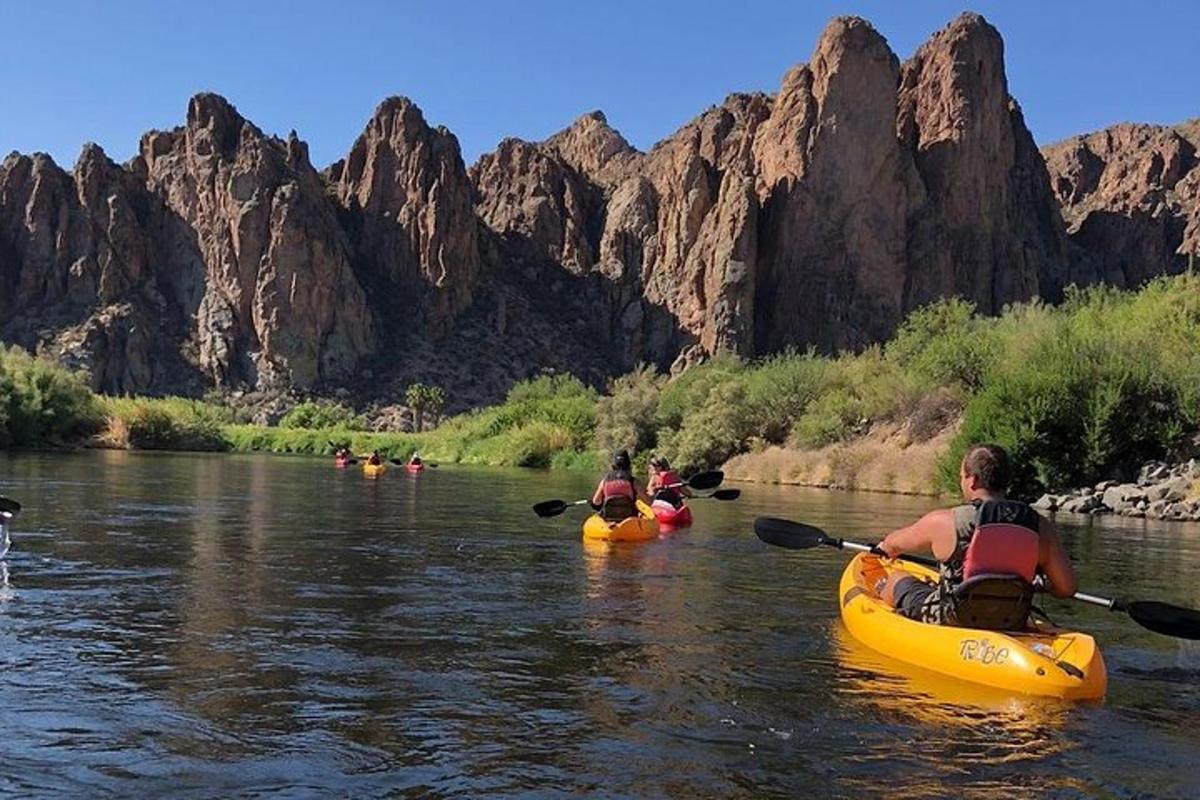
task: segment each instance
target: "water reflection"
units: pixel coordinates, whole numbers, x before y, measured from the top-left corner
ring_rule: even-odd
[[[1195,796],[1197,778],[1177,765],[1196,762],[1197,650],[1141,631],[1115,615],[1060,603],[1050,609],[1060,622],[1096,632],[1110,667],[1110,697],[1105,705],[1068,706],[987,694],[876,657],[841,633],[833,594],[845,558],[834,550],[797,553],[768,549],[748,534],[753,516],[774,513],[812,521],[849,538],[871,539],[929,508],[928,500],[745,487],[742,502],[697,506],[695,528],[658,541],[618,545],[581,541],[578,518],[536,519],[528,506],[549,496],[583,496],[591,476],[444,468],[413,477],[397,469],[377,481],[309,459],[97,453],[66,456],[0,456],[6,491],[26,503],[15,548],[1,564],[10,574],[0,631],[8,678],[0,686],[6,745],[0,783],[9,794],[440,796],[605,796],[838,797],[886,790],[889,796]],[[1185,577],[1200,565],[1197,540],[1171,526],[1063,525],[1088,587],[1185,603],[1195,590]]]

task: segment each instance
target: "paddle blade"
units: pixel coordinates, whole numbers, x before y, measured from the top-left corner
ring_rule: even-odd
[[[741,493],[739,489],[720,489],[712,493],[711,497],[721,501],[730,501],[738,499]]]
[[[723,481],[724,477],[724,472],[717,470],[698,473],[685,481],[685,484],[694,489],[704,491],[717,488]]]
[[[15,515],[21,511],[22,507],[20,503],[7,497],[0,497],[0,511]]]
[[[556,516],[563,513],[570,505],[561,500],[549,500],[535,504],[533,507],[534,512],[540,517],[549,517]]]
[[[788,549],[809,549],[824,544],[836,544],[836,540],[830,539],[823,530],[812,526],[783,519],[767,517],[760,517],[755,520],[754,527],[755,533],[763,542]]]
[[[1134,601],[1125,605],[1125,610],[1134,621],[1151,631],[1173,637],[1200,641],[1200,612],[1190,609],[1155,601]]]

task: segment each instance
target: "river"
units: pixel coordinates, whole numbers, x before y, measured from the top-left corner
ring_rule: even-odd
[[[0,592],[0,753],[0,791],[7,796],[666,797],[1198,797],[1200,787],[1200,646],[1147,633],[1122,616],[1072,603],[1049,602],[1051,616],[1095,634],[1109,663],[1109,695],[1103,703],[1073,705],[947,690],[937,682],[882,662],[845,640],[833,592],[846,556],[836,551],[785,552],[763,545],[750,532],[754,516],[768,514],[810,521],[850,538],[869,540],[932,507],[929,499],[747,485],[739,502],[696,501],[694,529],[656,542],[586,548],[579,534],[582,510],[543,521],[528,510],[538,499],[583,497],[591,489],[589,475],[444,466],[416,477],[394,470],[378,481],[310,458],[86,452],[60,455],[0,453],[0,491],[22,502]],[[1102,519],[1062,527],[1085,590],[1200,606],[1200,526]]]

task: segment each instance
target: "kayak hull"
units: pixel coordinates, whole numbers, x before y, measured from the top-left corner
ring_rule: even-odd
[[[691,509],[685,504],[677,508],[669,502],[663,501],[655,501],[652,505],[653,513],[662,529],[676,529],[690,526],[694,523]]]
[[[1020,632],[1001,632],[921,623],[901,616],[874,594],[876,582],[898,569],[916,577],[936,580],[936,572],[925,567],[901,561],[885,564],[869,553],[859,553],[845,569],[839,587],[840,616],[850,635],[867,647],[883,655],[955,679],[1011,692],[1071,700],[1102,699],[1108,686],[1104,659],[1092,636],[1058,629],[1039,622]]]
[[[349,467],[350,463],[348,459],[335,459],[334,466],[338,469],[345,469]]]
[[[598,513],[588,517],[583,524],[583,539],[595,541],[643,541],[657,538],[659,531],[659,523],[650,507],[639,501],[637,504],[639,515],[615,523],[604,520]]]
[[[405,469],[411,474],[417,474],[425,470],[425,464],[406,464]]]
[[[383,464],[377,465],[373,465],[368,463],[364,463],[363,468],[363,473],[365,477],[374,478],[380,477],[386,472],[387,466]]]

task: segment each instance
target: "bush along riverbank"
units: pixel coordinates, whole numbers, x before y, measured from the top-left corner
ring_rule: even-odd
[[[602,393],[568,375],[545,375],[514,385],[503,404],[455,416],[419,433],[366,431],[375,420],[326,399],[299,403],[273,426],[250,425],[233,407],[193,400],[104,398],[90,394],[84,379],[13,349],[0,352],[0,442],[9,447],[89,441],[97,446],[328,454],[336,443],[401,459],[416,449],[432,460],[505,466],[601,469],[610,451],[626,446],[643,459],[660,452],[684,472],[727,464],[731,478],[909,492],[957,492],[957,461],[970,442],[993,441],[1009,449],[1019,467],[1014,494],[1026,499],[1109,480],[1130,481],[1146,461],[1185,462],[1200,425],[1200,279],[1185,275],[1157,280],[1131,293],[1101,287],[1069,292],[1059,307],[1035,302],[1009,308],[999,317],[980,317],[965,300],[942,300],[912,313],[888,343],[833,357],[794,351],[751,362],[722,353],[672,378],[645,367],[613,380]]]

